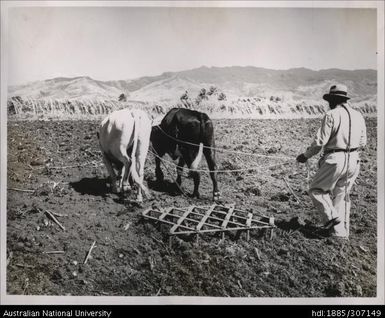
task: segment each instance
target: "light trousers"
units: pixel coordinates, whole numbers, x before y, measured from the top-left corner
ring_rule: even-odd
[[[334,227],[335,235],[341,237],[349,237],[350,213],[351,204],[349,194],[354,183],[360,171],[360,164],[358,151],[350,152],[349,163],[348,165],[348,153],[344,152],[339,152],[328,154],[322,157],[319,162],[319,168],[310,186],[309,193],[315,207],[319,212],[322,222],[325,223],[333,218],[337,218],[341,222]]]

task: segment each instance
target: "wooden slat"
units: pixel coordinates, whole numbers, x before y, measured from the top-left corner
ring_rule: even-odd
[[[247,229],[243,227],[220,229],[214,229],[200,230],[200,233],[208,233],[232,231],[246,230],[259,229],[267,228],[270,229],[273,227],[267,225],[265,226],[254,226]],[[184,234],[192,234],[197,232],[194,230],[190,231],[181,231],[177,233],[170,233],[175,235]]]
[[[171,228],[170,233],[173,234],[174,234],[176,230],[181,224],[184,220],[194,208],[194,206],[192,206],[188,208],[185,212],[179,219],[175,225]]]
[[[207,219],[212,219],[218,221],[223,222],[224,219],[218,218],[215,216],[209,215]],[[185,220],[192,221],[198,223],[202,220],[193,219],[189,218],[185,218]],[[235,225],[237,225],[244,226],[242,225],[244,224],[233,221],[229,221],[229,223],[231,223]],[[217,226],[219,225],[208,223],[207,224],[207,220],[206,221],[205,225],[209,225],[215,227],[222,228]],[[197,215],[202,217],[205,215],[198,213],[190,212],[190,214]],[[169,216],[178,217],[178,218],[181,216],[170,213]],[[262,224],[266,224],[268,223],[264,223]]]
[[[188,217],[183,218],[185,219],[183,220],[188,221],[194,222],[199,224],[201,222],[200,220],[192,219]],[[204,225],[216,228],[221,229],[221,227],[217,225],[208,223],[204,223],[203,225]]]
[[[197,225],[196,230],[199,231],[205,223],[208,218],[213,210],[215,209],[216,205],[217,204],[215,204],[211,206],[206,212],[204,216],[201,220],[199,224]]]
[[[210,215],[209,215],[208,219],[211,219],[223,222],[224,220],[224,218],[214,217],[216,216]],[[252,223],[258,223],[263,225],[267,225],[269,223],[253,219],[252,218]],[[245,224],[240,223],[236,221],[229,221],[229,223],[236,225],[244,226]],[[204,214],[191,211],[190,214],[196,215],[201,217],[205,215]],[[231,216],[234,218],[238,218],[242,219],[247,220],[247,218],[233,214]],[[216,210],[212,212],[216,212],[215,213],[219,212],[224,215],[227,215],[228,213],[229,212],[221,211],[216,211]],[[180,216],[173,214],[170,213],[169,215],[175,217],[180,217]],[[178,208],[176,209],[173,210],[183,211],[187,211],[180,208]],[[195,209],[197,208],[196,206]]]
[[[251,223],[258,223],[263,225],[267,225],[270,223],[266,222],[252,218],[251,219]],[[248,220],[248,218],[244,217],[238,216],[233,213],[231,216],[232,218],[237,219]],[[241,224],[241,223],[234,221],[229,221],[237,224]],[[243,223],[243,225],[246,225],[246,223]]]
[[[231,205],[232,208],[234,205],[234,211],[236,212],[240,212],[247,215],[251,211],[247,211],[235,208],[235,206],[236,205],[232,204]],[[195,206],[196,209],[206,210],[206,209],[211,206]],[[268,216],[262,214],[258,214],[258,216],[262,217],[269,218]],[[221,213],[227,213],[224,211],[216,211],[214,212]],[[228,208],[228,207],[218,205],[218,207],[221,207]],[[247,219],[246,218],[241,216],[237,216],[238,217],[243,218]],[[183,210],[179,208],[178,208],[176,209]]]
[[[142,212],[142,216],[148,218],[153,218],[159,220],[159,216],[164,212],[158,210],[154,210],[150,208],[146,209],[146,210]],[[157,216],[154,216],[155,215]]]
[[[238,209],[235,209],[236,212],[241,212],[246,214],[250,212]],[[263,217],[267,218],[269,217],[261,214],[258,215],[261,217]]]
[[[193,211],[191,211],[190,214],[195,215],[202,217],[204,216],[204,214],[195,212]],[[174,209],[172,210],[176,210],[184,212],[186,211],[186,209],[182,210],[184,209],[176,208],[178,209]],[[175,216],[177,215],[171,214],[169,214]],[[196,208],[195,206],[194,208]]]
[[[148,215],[144,217],[157,221],[159,221],[159,219],[155,217],[151,216],[148,216]],[[165,220],[162,220],[162,222],[167,224],[174,225],[175,223]]]
[[[246,221],[246,226],[249,227],[251,226],[251,223],[253,215],[254,214],[250,213],[249,212],[248,217]]]
[[[207,233],[233,231],[256,229],[269,228],[274,228],[274,218],[270,217],[268,222],[263,222],[253,218],[253,213],[236,209],[234,204],[227,206],[214,205],[208,206],[191,206],[187,208],[179,208],[173,207],[167,208],[162,211],[148,209],[141,213],[144,217],[165,223],[171,226],[170,234],[172,235],[200,233]],[[196,225],[181,224],[185,221],[192,222]],[[218,207],[223,209],[227,209],[227,211],[223,211],[214,210]],[[246,213],[245,216],[236,215],[237,212]],[[178,215],[174,214],[176,211],[183,212]],[[221,223],[221,225],[213,224],[216,221]],[[156,213],[155,216],[150,216],[151,212]],[[171,220],[166,220],[165,217],[171,217]],[[234,220],[238,218],[239,222]]]
[[[170,225],[174,226],[175,224],[176,223],[169,221],[165,220],[161,221],[163,222]],[[191,228],[183,225],[179,225],[179,227],[180,227],[191,230]],[[149,216],[148,218],[156,220],[158,220],[157,218]],[[196,231],[191,231],[194,232]]]
[[[195,223],[199,223],[198,224],[202,221],[200,220],[189,218],[188,216],[184,218],[184,221],[190,221]],[[208,223],[203,224],[209,226],[220,229],[221,227],[217,225]],[[178,217],[178,216],[171,214],[169,214],[169,216],[173,216]],[[169,222],[168,223],[175,225],[175,223]],[[219,220],[223,221],[220,219],[219,219]]]
[[[160,221],[170,224],[175,224],[174,222],[166,221],[163,219],[167,216],[176,217],[174,218],[179,218],[182,216],[170,213],[169,212],[176,209],[172,208],[167,208],[166,212],[161,212],[156,210],[148,209],[142,213],[144,217],[149,218]],[[268,224],[272,225],[269,221],[269,223],[254,219],[253,220],[252,218],[251,223],[258,223],[263,225],[267,225]],[[211,219],[223,222],[225,219],[213,216],[214,215],[209,215],[208,219]],[[149,213],[150,212],[157,212],[158,214],[163,213],[159,216],[161,217],[156,217],[148,215]],[[246,225],[235,221],[229,221],[229,223],[240,226]],[[203,217],[205,215],[191,211],[190,214],[192,214]],[[231,216],[234,218],[238,218],[245,219],[247,218],[240,217],[233,214]],[[183,210],[179,208],[175,210],[186,212],[186,210]],[[190,221],[199,222],[199,220],[189,219]],[[223,213],[227,215],[226,211]],[[217,212],[219,211],[215,211],[213,212]],[[275,218],[271,218],[269,219],[273,219]]]
[[[258,220],[252,219],[252,223],[257,223],[265,225],[268,225],[269,223]]]
[[[235,208],[234,204],[233,206],[230,206],[227,214],[221,226],[224,229],[226,229],[227,225],[229,222],[232,214],[233,214]]]
[[[235,214],[237,211],[240,212],[245,213],[243,214],[249,215],[250,212],[243,211],[235,209],[234,208],[234,213],[232,215],[233,218],[237,218],[239,219],[246,220],[249,218],[244,216],[243,216]],[[215,213],[219,213],[225,215],[227,215],[228,212],[224,211],[214,211]],[[257,221],[256,219],[255,221]]]
[[[211,215],[207,218],[210,219],[218,221],[223,222],[224,218],[219,218],[212,215]]]
[[[246,215],[247,215],[251,212],[234,208],[234,212],[240,212]],[[206,208],[211,207],[209,206],[195,206],[195,209],[206,210]],[[233,214],[233,218],[234,217],[246,220],[248,218],[240,215]],[[224,215],[228,213],[229,212],[215,210],[214,213],[224,214]],[[265,224],[267,224],[267,222],[264,222],[253,219],[253,221]],[[269,217],[264,215],[258,214],[259,217],[263,217],[268,219]],[[180,208],[175,208],[176,210],[185,211],[184,209]],[[222,207],[226,208],[227,207],[217,205],[218,207]],[[235,207],[234,204],[231,204],[231,207]],[[193,212],[200,215],[202,215],[203,214],[199,213]]]
[[[151,208],[144,210],[142,213],[143,216],[147,217],[147,213],[151,211]]]
[[[173,209],[173,207],[172,207],[165,209],[163,213],[159,216],[159,220],[163,220]]]

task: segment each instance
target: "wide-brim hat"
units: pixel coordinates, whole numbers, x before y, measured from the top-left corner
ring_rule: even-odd
[[[327,101],[329,101],[332,99],[338,98],[342,98],[347,100],[351,98],[347,95],[347,88],[345,85],[339,84],[337,84],[332,86],[331,85],[329,93],[323,95],[323,99]]]

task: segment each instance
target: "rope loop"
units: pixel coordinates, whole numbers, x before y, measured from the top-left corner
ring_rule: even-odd
[[[226,149],[224,148],[207,146],[203,145],[203,148],[211,149],[217,151],[225,152],[230,153],[255,157],[262,157],[274,159],[293,160],[294,158],[295,157],[283,156],[276,156],[259,154],[251,153]],[[159,129],[164,135],[178,143],[183,144],[199,147],[199,144],[197,144],[181,140],[174,137],[170,135],[161,128],[160,125],[155,126],[159,128]]]
[[[266,167],[265,167],[258,166],[245,168],[235,169],[210,170],[206,169],[193,169],[185,167],[182,168],[182,169],[194,172],[208,173],[212,172],[221,173],[234,173],[239,172],[258,171],[262,171],[268,169],[272,169],[280,166],[285,165],[292,163],[293,162],[287,162],[285,163],[277,164]],[[163,158],[158,155],[153,147],[150,147],[153,149],[148,151],[155,157],[162,161],[163,163],[167,163],[176,167],[178,167],[178,165],[172,161]]]

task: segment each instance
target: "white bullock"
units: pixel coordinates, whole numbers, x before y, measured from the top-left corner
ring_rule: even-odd
[[[99,142],[105,165],[111,178],[112,191],[116,193],[130,189],[129,176],[131,175],[132,179],[138,186],[138,190],[137,201],[143,202],[142,191],[149,197],[148,189],[143,185],[144,171],[144,167],[149,145],[152,125],[148,116],[144,111],[136,109],[131,110],[127,109],[122,109],[112,113],[101,122],[100,129],[98,134]],[[120,180],[117,179],[117,175],[115,169],[117,170]]]

